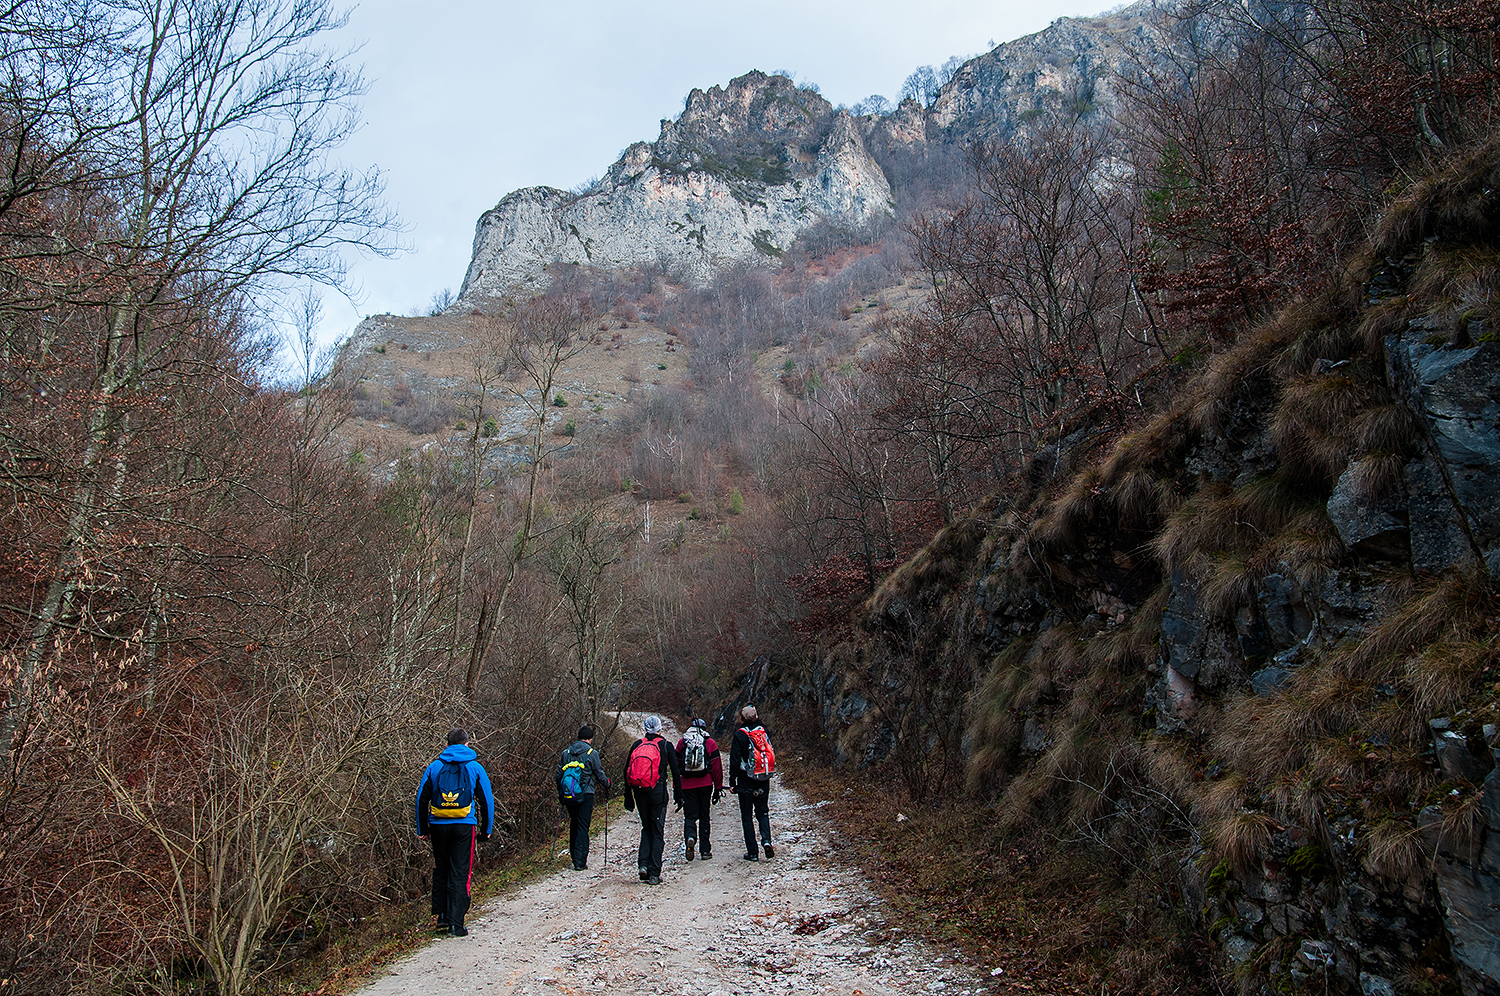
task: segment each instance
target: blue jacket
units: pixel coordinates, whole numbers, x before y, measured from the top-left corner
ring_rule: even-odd
[[[449,745],[426,769],[418,785],[415,805],[418,833],[426,836],[430,824],[467,824],[476,826],[481,834],[488,836],[493,831],[494,799],[490,781],[474,750],[466,745]],[[431,798],[436,789],[438,773],[442,770],[444,762],[460,763],[467,766],[473,788],[474,806],[467,817],[455,819],[436,818],[431,815],[429,808]]]

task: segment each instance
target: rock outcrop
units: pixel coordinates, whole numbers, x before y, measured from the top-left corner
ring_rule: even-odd
[[[998,820],[1058,819],[1071,785],[1089,788],[1071,812],[1099,840],[1177,841],[1174,881],[1185,912],[1213,935],[1217,962],[1236,977],[1261,976],[1261,993],[1305,986],[1387,996],[1427,977],[1474,996],[1500,994],[1500,735],[1500,352],[1488,298],[1453,298],[1446,289],[1484,280],[1500,237],[1500,143],[1491,143],[1400,200],[1349,281],[1226,352],[1152,420],[1122,432],[1102,413],[1044,452],[988,506],[946,529],[891,574],[862,606],[861,630],[801,668],[778,673],[765,700],[814,712],[845,764],[857,765],[927,753],[945,758],[920,776],[939,779],[961,757],[970,790],[991,803]],[[961,746],[946,740],[957,716],[966,717]]]
[[[860,121],[786,78],[753,71],[721,87],[693,91],[677,121],[663,121],[659,139],[631,146],[592,189],[577,195],[544,186],[509,194],[478,222],[472,259],[459,296],[460,307],[473,307],[490,298],[545,283],[548,266],[573,263],[602,267],[659,266],[698,281],[745,257],[775,260],[802,231],[822,221],[857,229],[891,213],[894,207],[887,178],[865,147]]]
[[[472,257],[455,309],[467,310],[513,292],[535,291],[549,283],[548,267],[569,263],[606,268],[654,265],[693,281],[704,281],[728,265],[747,260],[772,264],[799,235],[820,222],[858,230],[894,213],[892,186],[919,172],[931,152],[990,138],[1005,138],[1048,110],[1106,119],[1118,102],[1117,81],[1137,63],[1157,63],[1172,46],[1173,4],[1145,1],[1105,17],[1060,19],[1039,33],[1001,45],[963,65],[928,108],[909,98],[889,114],[852,115],[783,76],[752,72],[706,91],[693,90],[676,121],[663,120],[657,140],[632,144],[590,190],[572,193],[545,186],[514,191],[478,220]]]

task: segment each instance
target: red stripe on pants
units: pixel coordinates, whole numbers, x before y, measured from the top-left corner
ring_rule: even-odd
[[[472,883],[474,860],[476,855],[477,825],[471,832],[471,848],[469,862],[469,868],[468,879],[466,882],[466,896],[472,896]]]

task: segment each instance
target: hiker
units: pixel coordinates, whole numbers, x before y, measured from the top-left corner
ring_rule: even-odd
[[[675,746],[682,774],[682,790],[678,797],[684,812],[684,833],[687,862],[695,859],[695,844],[701,845],[699,852],[703,861],[712,858],[710,831],[710,805],[718,803],[722,793],[723,782],[721,757],[718,745],[708,734],[705,721],[696,717],[685,735]]]
[[[574,871],[587,869],[590,842],[590,824],[595,801],[596,786],[607,796],[611,784],[604,772],[599,753],[592,746],[594,731],[590,725],[584,725],[579,729],[576,740],[563,751],[556,775],[556,783],[560,801],[570,816],[570,853]]]
[[[662,723],[660,717],[653,715],[646,718],[643,737],[633,743],[627,755],[625,783],[627,787],[624,804],[626,810],[639,809],[642,825],[641,837],[638,853],[638,869],[640,880],[653,885],[659,884],[665,843],[665,823],[668,798],[667,784],[669,773],[672,789],[672,798],[681,806],[681,777],[675,752],[661,735]]]
[[[767,735],[759,721],[756,706],[746,705],[740,712],[740,726],[733,735],[730,759],[730,791],[738,795],[746,849],[744,860],[759,861],[755,830],[758,821],[765,858],[774,858],[768,811],[769,778],[774,771],[774,753]]]
[[[468,936],[463,922],[471,901],[472,868],[477,841],[487,841],[493,829],[494,798],[489,777],[468,742],[468,733],[461,727],[449,732],[447,748],[426,768],[418,785],[415,808],[419,840],[431,839],[434,861],[432,885],[432,912],[437,918],[437,932],[459,937]]]

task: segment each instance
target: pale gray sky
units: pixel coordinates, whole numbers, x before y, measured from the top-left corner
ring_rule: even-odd
[[[421,309],[444,287],[457,291],[465,273],[477,218],[510,191],[540,183],[566,189],[604,172],[630,142],[656,139],[661,118],[677,116],[690,89],[718,86],[750,70],[792,70],[800,82],[813,82],[832,103],[851,105],[876,92],[894,101],[906,76],[920,64],[940,65],[951,55],[968,57],[1043,28],[1059,16],[1090,16],[1111,5],[1110,0],[1032,0],[1025,2],[850,0],[770,0],[741,4],[649,0],[633,3],[579,0],[566,4],[442,0],[424,5],[405,0],[360,0],[338,42],[358,44],[370,90],[363,104],[366,124],[339,157],[350,167],[378,166],[385,174],[388,201],[406,223],[408,251],[391,260],[356,258],[350,264],[361,298],[352,304],[337,296],[325,297],[324,340],[348,334],[363,315]]]

